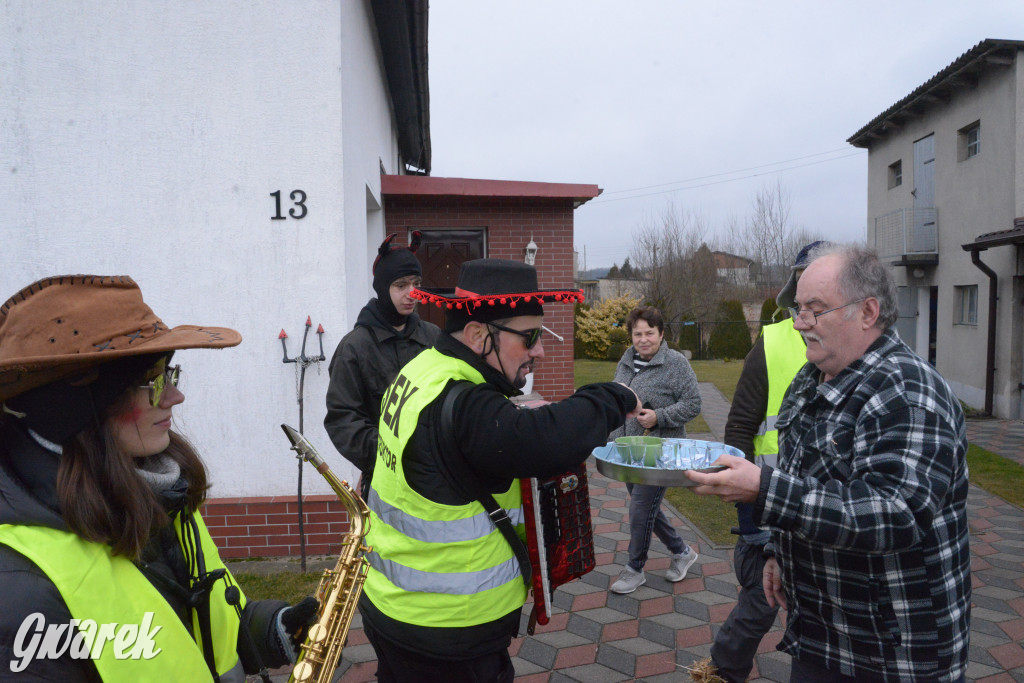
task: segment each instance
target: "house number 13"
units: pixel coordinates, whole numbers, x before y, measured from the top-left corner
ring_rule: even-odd
[[[305,192],[297,189],[292,191],[289,196],[294,206],[288,210],[288,215],[295,219],[301,219],[305,217],[307,213],[307,208],[305,204],[307,197]],[[275,201],[275,213],[272,217],[272,220],[283,220],[287,218],[282,213],[281,190],[270,193]]]

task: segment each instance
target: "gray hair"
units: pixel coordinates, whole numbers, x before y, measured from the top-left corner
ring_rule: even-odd
[[[842,262],[837,280],[837,290],[847,300],[851,302],[875,297],[879,304],[879,314],[874,326],[884,331],[896,323],[898,315],[897,290],[890,269],[881,263],[875,251],[860,243],[850,244],[826,244],[813,250],[810,256],[810,262],[827,255],[835,255],[841,258]]]

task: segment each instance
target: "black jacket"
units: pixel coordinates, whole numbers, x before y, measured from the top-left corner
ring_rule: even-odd
[[[386,388],[396,377],[400,368],[433,343],[440,331],[436,325],[422,320],[414,313],[409,316],[405,327],[400,333],[382,320],[377,313],[372,299],[360,312],[355,326],[339,343],[329,365],[330,380],[326,399],[327,411],[324,423],[327,432],[339,453],[365,474],[372,474],[376,456],[381,399]],[[364,475],[364,482],[368,483],[370,477]]]
[[[0,524],[12,524],[68,530],[59,510],[56,489],[59,456],[43,448],[17,425],[0,423]],[[0,546],[0,680],[11,661],[20,660],[13,652],[16,635],[26,616],[39,611],[47,624],[68,624],[72,617],[57,587],[32,561],[4,544]],[[167,527],[153,535],[143,552],[144,574],[179,616],[191,634],[192,630],[191,610],[185,606],[181,594],[188,581],[184,558],[173,531]],[[274,636],[276,612],[288,604],[277,600],[248,601],[242,617],[253,635],[257,649],[266,666],[275,667],[288,663]],[[101,680],[93,662],[65,656],[56,660],[34,658],[17,680],[53,680],[79,682]],[[250,673],[257,671],[254,654],[244,641],[244,633],[240,629],[238,651],[244,669]],[[172,505],[188,491],[180,479],[175,494],[164,502]]]
[[[520,393],[504,376],[449,335],[442,332],[433,346],[442,353],[465,361],[481,373],[486,383],[473,385],[455,402],[452,428],[464,466],[492,494],[509,489],[513,478],[549,477],[583,463],[594,448],[606,444],[606,435],[625,421],[625,415],[636,407],[636,397],[630,389],[613,382],[583,386],[568,399],[533,409],[520,409],[507,398]],[[364,619],[376,633],[403,648],[436,658],[456,660],[469,659],[507,648],[519,629],[519,609],[500,619],[469,628],[432,628],[401,622],[387,617],[363,594],[359,604]],[[402,458],[408,484],[418,493],[434,501],[456,506],[470,501],[455,490],[459,487],[447,478],[436,449],[440,409],[452,383],[419,415],[417,426]]]

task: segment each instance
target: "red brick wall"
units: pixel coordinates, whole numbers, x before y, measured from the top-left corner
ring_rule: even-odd
[[[483,228],[486,232],[486,257],[523,260],[525,246],[532,238],[539,248],[536,263],[540,288],[573,288],[573,200],[569,198],[507,198],[431,196],[418,197],[386,196],[385,201],[385,220],[387,233],[399,233],[403,241],[408,230],[463,229]],[[545,303],[545,325],[565,339],[562,343],[550,335],[544,337],[545,358],[538,361],[534,379],[534,390],[548,400],[560,400],[573,392],[573,306],[565,304]]]
[[[201,513],[222,558],[233,558],[300,556],[298,528],[297,496],[277,496],[270,497],[226,498],[210,499],[202,506]],[[303,497],[303,519],[307,555],[340,555],[342,537],[350,530],[348,512],[335,495],[311,495]]]

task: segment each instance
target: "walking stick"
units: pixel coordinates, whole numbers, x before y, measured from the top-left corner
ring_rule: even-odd
[[[284,363],[296,363],[296,371],[298,376],[297,387],[297,401],[299,408],[299,432],[304,434],[304,379],[307,367],[325,360],[323,345],[323,338],[324,330],[322,324],[318,326],[317,333],[319,341],[320,351],[318,356],[306,357],[306,344],[311,325],[311,317],[307,316],[300,354],[292,358],[288,357],[286,341],[288,337],[283,327],[278,337],[282,345]],[[301,560],[301,572],[306,573],[306,558],[302,488],[304,459],[301,454],[297,454],[298,466],[298,516]]]

